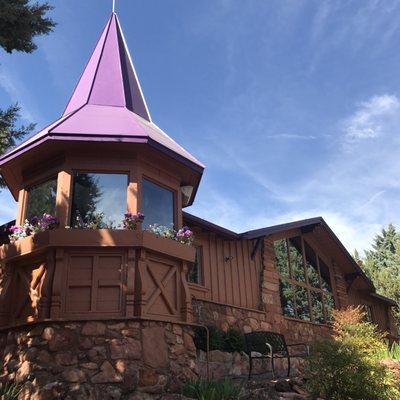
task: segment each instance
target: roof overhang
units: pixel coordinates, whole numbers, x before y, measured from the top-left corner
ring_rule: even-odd
[[[384,296],[380,295],[376,293],[370,293],[370,296],[385,303],[386,303],[391,306],[395,307],[399,307],[399,304],[394,300]]]

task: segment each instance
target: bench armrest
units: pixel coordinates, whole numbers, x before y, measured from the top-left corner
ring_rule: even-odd
[[[259,358],[272,357],[273,353],[273,351],[272,346],[268,343],[266,343],[266,345],[269,351],[268,353],[261,353],[254,351],[249,351],[249,353],[248,353],[251,358]],[[254,355],[252,354],[257,353]]]

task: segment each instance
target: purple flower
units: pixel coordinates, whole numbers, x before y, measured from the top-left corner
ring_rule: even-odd
[[[128,213],[124,214],[124,218],[122,222],[124,228],[126,229],[135,230],[137,229],[137,225],[143,222],[145,216],[140,211],[136,214]]]
[[[35,216],[31,218],[30,223],[33,226],[37,226],[39,223],[39,218],[36,216]]]

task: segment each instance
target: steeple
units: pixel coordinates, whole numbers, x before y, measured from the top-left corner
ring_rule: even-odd
[[[39,157],[49,157],[51,149],[62,143],[66,146],[68,141],[97,142],[110,142],[146,144],[189,167],[200,178],[204,167],[197,159],[179,145],[168,135],[153,123],[119,23],[117,15],[113,12],[110,17],[70,99],[61,117],[41,131],[37,133],[7,153],[0,157],[1,172],[7,183],[12,176],[12,161],[29,152],[29,158],[36,157],[36,152],[40,152]],[[45,153],[40,150],[43,146],[47,146]],[[16,192],[12,190],[15,197]]]
[[[122,107],[126,108],[150,122],[151,118],[136,73],[133,63],[116,14],[113,12],[82,75],[64,112],[63,116],[68,114],[87,104]]]

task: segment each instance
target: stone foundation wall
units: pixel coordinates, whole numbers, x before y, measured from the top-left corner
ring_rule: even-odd
[[[252,310],[200,300],[195,300],[193,303],[193,312],[196,322],[205,325],[213,325],[225,331],[230,327],[234,327],[245,333],[256,331],[272,331],[284,334],[288,343],[300,343],[298,342],[311,343],[320,339],[329,337],[331,333],[330,327],[325,325],[319,325],[308,322],[298,321],[286,318],[279,313],[267,312]]]
[[[24,383],[24,394],[21,398],[37,400],[42,399],[133,399],[135,393],[152,395],[169,391],[175,392],[183,382],[197,377],[196,352],[192,337],[192,329],[178,324],[142,321],[116,321],[108,322],[92,321],[87,322],[55,323],[51,322],[17,328],[9,332],[0,332],[0,348],[2,356],[2,380],[14,380]]]
[[[114,321],[44,322],[0,332],[1,372],[0,380],[13,380],[24,383],[23,399],[43,400],[52,399],[129,399],[156,398],[160,393],[177,392],[184,383],[199,376],[207,377],[206,353],[196,350],[193,340],[193,327],[174,323],[127,320]],[[226,331],[231,325],[245,333],[258,330],[271,330],[284,333],[290,342],[310,342],[318,338],[329,334],[329,328],[280,318],[280,324],[274,324],[266,312],[251,310],[203,301],[193,301],[193,313],[197,323],[216,326]],[[249,368],[248,358],[246,354],[212,351],[209,358],[211,375],[217,378],[225,376],[246,376]],[[270,365],[255,365],[255,373],[260,373],[270,370]],[[283,372],[286,365],[278,366]]]

